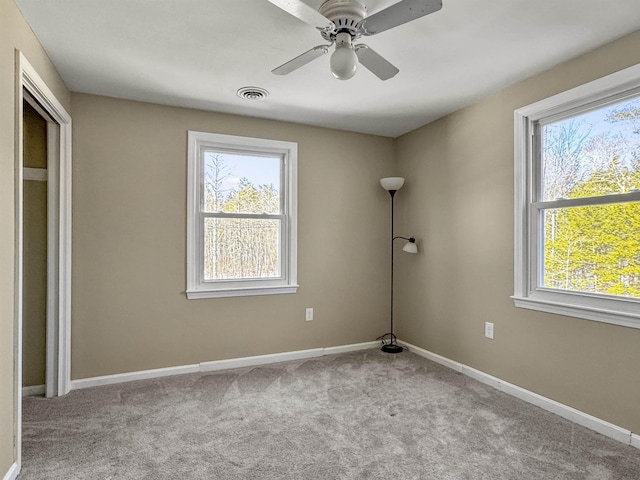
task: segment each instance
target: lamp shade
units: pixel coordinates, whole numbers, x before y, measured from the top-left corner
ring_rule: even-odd
[[[410,253],[416,254],[418,251],[417,245],[414,239],[413,243],[412,241],[407,242],[403,247],[403,251]]]
[[[381,186],[386,190],[399,190],[403,186],[404,182],[404,177],[387,177],[381,179],[380,182]]]

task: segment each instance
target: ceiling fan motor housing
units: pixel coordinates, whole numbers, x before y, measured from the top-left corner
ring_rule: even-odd
[[[353,39],[359,38],[360,34],[356,28],[358,24],[366,15],[366,6],[358,0],[328,0],[320,7],[319,12],[334,23],[336,30],[323,30],[321,33],[324,39],[330,42],[334,42],[337,34],[345,32],[350,34]]]

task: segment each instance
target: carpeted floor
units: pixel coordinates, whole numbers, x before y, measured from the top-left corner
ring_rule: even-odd
[[[388,355],[376,349],[287,363],[204,374],[192,374],[75,391],[64,397],[49,399],[33,397],[24,400],[23,423],[23,468],[19,479],[95,479],[205,479],[234,480],[261,479],[324,480],[357,479],[523,480],[566,479],[585,480],[640,479],[640,451],[607,438],[413,354]]]

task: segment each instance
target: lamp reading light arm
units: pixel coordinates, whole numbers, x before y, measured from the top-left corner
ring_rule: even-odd
[[[411,243],[415,243],[416,241],[417,240],[413,237],[408,238],[406,237],[401,236],[397,236],[392,239],[394,240],[399,239],[403,239],[409,241]]]

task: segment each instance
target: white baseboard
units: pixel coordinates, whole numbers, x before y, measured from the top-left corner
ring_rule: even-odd
[[[4,477],[3,480],[15,480],[17,477],[20,471],[19,467],[18,467],[17,463],[13,463],[12,465],[7,472]]]
[[[207,372],[261,365],[318,357],[326,355],[373,348],[380,345],[379,341],[361,343],[331,347],[319,348],[273,354],[237,358],[206,362],[196,364],[125,373],[80,379],[71,381],[71,390],[93,387],[168,376],[189,373]]]
[[[398,343],[408,348],[411,352],[450,368],[515,397],[558,415],[580,425],[625,444],[633,446],[640,449],[640,435],[634,434],[630,431],[553,400],[470,367],[429,351],[403,341],[398,340]]]
[[[139,380],[149,379],[188,373],[197,373],[199,370],[199,365],[195,364],[175,367],[170,367],[141,371],[130,372],[119,374],[108,375],[74,380],[70,381],[71,390],[87,388],[98,386],[109,385]]]
[[[33,386],[28,386],[22,387],[22,397],[35,396],[39,395],[43,395],[47,392],[46,391],[45,385],[37,385]]]
[[[327,355],[343,353],[364,350],[382,346],[380,339],[375,341],[365,342],[363,343],[346,345],[330,347],[323,348],[324,352],[323,355]]]
[[[277,363],[287,361],[298,360],[319,357],[325,353],[323,348],[305,350],[255,356],[229,359],[199,363],[199,371],[204,372],[216,371],[237,368]]]

